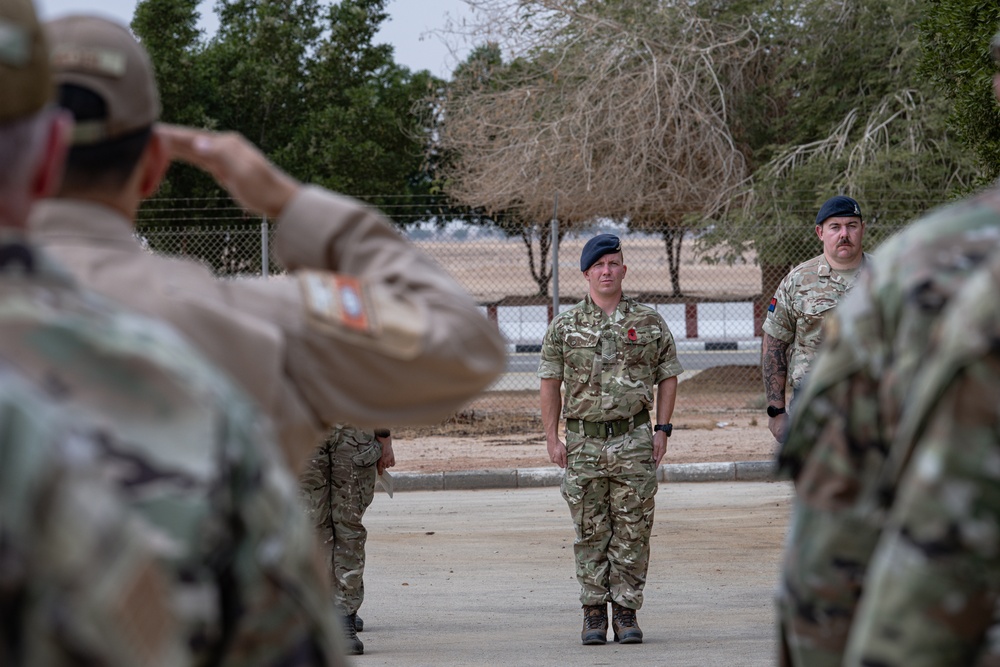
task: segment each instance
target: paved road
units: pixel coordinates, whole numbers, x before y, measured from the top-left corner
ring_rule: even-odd
[[[355,658],[354,665],[420,667],[609,665],[693,667],[762,667],[774,664],[772,600],[792,489],[785,482],[719,482],[696,484],[660,484],[646,602],[638,617],[647,639],[643,645],[583,647],[579,642],[581,616],[572,558],[573,533],[565,503],[555,487],[508,490],[406,492],[391,498],[379,493],[364,520],[369,530],[366,599],[362,609],[366,655]]]

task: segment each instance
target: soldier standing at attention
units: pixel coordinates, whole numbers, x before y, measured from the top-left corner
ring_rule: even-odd
[[[0,572],[0,665],[284,665],[301,667],[344,664],[337,626],[322,593],[324,574],[317,559],[314,536],[298,502],[297,487],[257,410],[228,379],[164,324],[125,311],[100,296],[80,289],[64,271],[24,238],[24,228],[32,205],[57,187],[72,122],[53,106],[48,49],[29,0],[0,0],[0,263],[0,405]],[[31,386],[17,390],[14,374]]]
[[[389,429],[364,430],[347,424],[337,424],[310,462],[300,481],[315,527],[325,548],[331,579],[332,603],[343,616],[348,654],[363,655],[365,645],[356,634],[363,630],[363,620],[356,614],[364,599],[364,577],[367,531],[362,522],[365,511],[373,501],[377,476],[396,463]]]
[[[794,479],[796,492],[783,561],[779,604],[780,650],[785,663],[799,667],[841,666],[858,603],[868,597],[862,585],[894,493],[883,494],[881,479],[900,475],[887,460],[903,468],[910,457],[895,453],[900,420],[913,392],[927,393],[915,378],[928,359],[933,335],[949,302],[1000,245],[1000,187],[995,185],[974,196],[930,211],[880,246],[870,268],[834,314],[828,339],[817,357],[778,459],[779,472]],[[1000,61],[1000,48],[994,48],[994,69]],[[995,393],[982,393],[981,399],[995,400]],[[994,91],[1000,100],[1000,86],[994,78]],[[962,508],[968,496],[955,496]],[[970,664],[958,659],[940,664]]]
[[[29,222],[31,238],[66,265],[84,285],[150,316],[167,320],[240,385],[273,421],[292,470],[300,472],[333,423],[348,422],[364,426],[435,423],[447,417],[495,379],[504,368],[505,348],[497,328],[480,313],[476,303],[442,268],[400,236],[382,215],[361,203],[314,186],[304,186],[277,168],[241,136],[160,125],[158,93],[149,57],[124,26],[91,16],[68,16],[48,23],[60,106],[73,112],[76,125],[63,184],[56,197],[36,207]],[[155,192],[172,160],[183,160],[211,174],[243,207],[277,222],[274,253],[289,273],[275,278],[219,279],[200,261],[156,255],[143,249],[135,234],[135,218],[141,202]]]
[[[778,442],[783,442],[787,431],[786,388],[790,387],[794,395],[800,389],[821,341],[823,318],[828,315],[854,283],[860,270],[870,259],[862,250],[862,241],[865,227],[858,203],[850,197],[839,195],[826,200],[817,214],[815,231],[824,246],[822,254],[793,268],[783,280],[770,302],[763,330],[761,365],[766,396],[770,431]]]
[[[657,485],[656,470],[666,452],[681,366],[677,358],[673,337],[663,318],[654,310],[623,294],[622,283],[627,271],[619,237],[603,233],[587,241],[581,255],[581,269],[590,291],[583,301],[554,318],[544,337],[539,368],[541,410],[549,457],[554,464],[566,469],[561,491],[568,504],[576,531],[574,554],[584,614],[582,644],[605,644],[608,626],[607,604],[611,602],[614,639],[623,644],[641,643],[643,638],[635,613],[642,606]],[[566,418],[566,443],[558,435],[560,409]],[[656,419],[652,425],[649,411],[654,403],[654,386]],[[566,386],[564,403],[560,396],[562,384]]]

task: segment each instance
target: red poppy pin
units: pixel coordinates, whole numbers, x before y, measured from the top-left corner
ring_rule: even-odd
[[[627,333],[628,339],[631,341],[637,341],[637,336],[635,328],[631,328]]]

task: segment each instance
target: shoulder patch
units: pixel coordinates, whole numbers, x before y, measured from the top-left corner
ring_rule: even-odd
[[[304,298],[306,308],[310,317],[323,323],[332,324],[366,334],[374,333],[375,326],[371,298],[366,285],[356,277],[319,271],[301,271],[298,276]]]
[[[777,300],[775,297],[772,297],[769,304],[768,309],[769,312],[774,312],[775,308],[776,308]]]

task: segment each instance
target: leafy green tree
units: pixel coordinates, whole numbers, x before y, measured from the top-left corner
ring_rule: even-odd
[[[974,153],[983,172],[978,184],[1000,177],[1000,110],[993,92],[991,77],[999,70],[989,53],[990,40],[1000,29],[1000,4],[981,0],[936,0],[927,4],[919,32],[924,50],[918,73],[929,78],[950,104],[949,125],[966,148]]]

